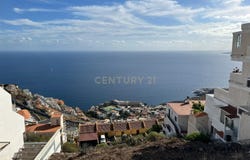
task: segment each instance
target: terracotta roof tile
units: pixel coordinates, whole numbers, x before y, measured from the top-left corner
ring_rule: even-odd
[[[239,116],[237,115],[226,115],[226,117],[231,118],[229,119],[235,118],[239,118]]]
[[[79,141],[91,141],[95,140],[98,141],[98,138],[97,133],[82,133],[84,134],[79,134]]]
[[[34,132],[47,133],[51,133],[55,132],[62,127],[58,126],[52,126],[49,124],[36,124],[34,125],[30,125],[26,126],[26,132]]]
[[[237,115],[237,108],[231,106],[227,106],[225,107],[221,107],[221,109],[228,113],[232,115]]]
[[[111,124],[109,123],[99,123],[101,124],[97,124],[97,128],[98,132],[109,132],[111,129]]]
[[[61,113],[57,112],[56,112],[52,114],[51,117],[52,118],[59,118],[63,115]]]
[[[17,113],[23,116],[25,120],[32,118],[31,117],[31,116],[30,112],[26,109],[22,109],[22,110],[17,111]]]
[[[130,127],[130,129],[138,129],[142,128],[142,122],[140,121],[130,121],[132,122],[128,122]]]
[[[80,127],[79,131],[80,130],[79,132],[82,133],[92,133],[96,132],[96,129],[95,124],[81,124]]]
[[[127,130],[127,122],[117,122],[113,124],[113,130],[116,131],[122,131]]]
[[[143,127],[148,128],[150,128],[157,123],[156,122],[155,120],[145,120],[144,123],[145,126]]]
[[[185,103],[177,102],[167,103],[168,106],[174,110],[174,112],[175,112],[179,115],[190,115],[192,110],[193,102],[197,102],[195,103],[200,102],[198,101],[189,101],[189,103]],[[205,101],[200,101],[202,104],[205,104]]]

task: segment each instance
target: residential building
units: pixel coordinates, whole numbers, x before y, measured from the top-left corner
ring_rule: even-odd
[[[234,61],[242,62],[242,71],[236,67],[230,75],[229,84],[229,89],[225,89],[219,88],[215,89],[214,94],[210,94],[206,95],[206,102],[205,111],[208,115],[209,119],[209,128],[212,138],[219,139],[223,141],[236,141],[250,139],[250,90],[250,23],[246,24],[242,24],[241,31],[233,33],[233,38],[231,58]]]
[[[24,144],[24,139],[23,135],[25,131],[25,127],[24,118],[20,115],[16,113],[12,105],[11,95],[1,87],[0,88],[0,138],[0,159],[3,160],[8,160],[12,159],[14,155]]]
[[[137,121],[125,121],[121,122],[105,123],[101,123],[99,122],[93,123],[79,124],[79,142],[81,147],[85,143],[87,143],[91,145],[95,145],[99,143],[99,139],[101,135],[105,135],[107,137],[120,136],[124,134],[130,135],[141,134],[139,133],[144,133],[150,129],[153,125],[158,124],[158,121],[154,119],[147,119],[149,120]]]
[[[32,142],[25,142],[22,148],[15,155],[13,159],[20,160],[18,159],[37,160],[45,160],[49,158],[53,153],[57,153],[61,151],[61,148],[62,144],[66,142],[67,140],[66,134],[64,132],[63,115],[59,113],[55,113],[51,116],[50,123],[42,124],[34,124],[26,125],[26,130],[25,134],[27,140],[27,137],[39,137],[44,136],[48,137],[48,141],[38,142],[34,142],[32,139]]]
[[[204,134],[208,134],[208,117],[207,113],[203,112],[199,112],[201,113],[193,113],[189,116],[188,121],[188,129],[187,134],[196,133],[194,132],[199,132]]]
[[[198,103],[198,101],[188,100],[187,98],[187,100],[179,102],[173,102],[167,103],[166,113],[162,127],[163,127],[163,131],[166,135],[167,136],[174,136],[183,135],[187,134],[188,128],[188,119],[192,112],[192,109],[193,103]],[[203,101],[199,101],[203,104],[206,103]]]

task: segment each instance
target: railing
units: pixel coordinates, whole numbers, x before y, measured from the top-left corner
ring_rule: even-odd
[[[38,154],[35,158],[35,160],[44,160],[49,158],[53,153],[60,152],[61,150],[61,129],[58,129],[54,134],[43,148]]]

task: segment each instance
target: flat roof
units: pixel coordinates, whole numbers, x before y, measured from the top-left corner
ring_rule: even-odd
[[[175,102],[167,103],[168,106],[173,109],[176,114],[179,115],[190,115],[192,110],[193,103],[195,103],[202,102],[200,103],[205,104],[205,101],[190,100],[188,103],[180,102]]]

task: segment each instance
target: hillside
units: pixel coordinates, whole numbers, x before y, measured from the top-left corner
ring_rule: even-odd
[[[73,154],[61,153],[54,154],[49,160],[58,160],[63,159],[72,160],[70,159],[79,160],[85,159],[98,160],[159,160],[204,160],[202,159],[211,160],[217,160],[224,159],[229,160],[250,159],[250,152],[249,154],[250,146],[248,145],[242,145],[234,143],[227,144],[223,143],[205,143],[196,141],[192,142],[180,139],[174,138],[169,139],[164,139],[158,140],[154,142],[146,142],[137,146],[127,146],[126,144],[122,144],[113,146],[94,148],[88,151],[86,155],[82,155],[77,153]]]

